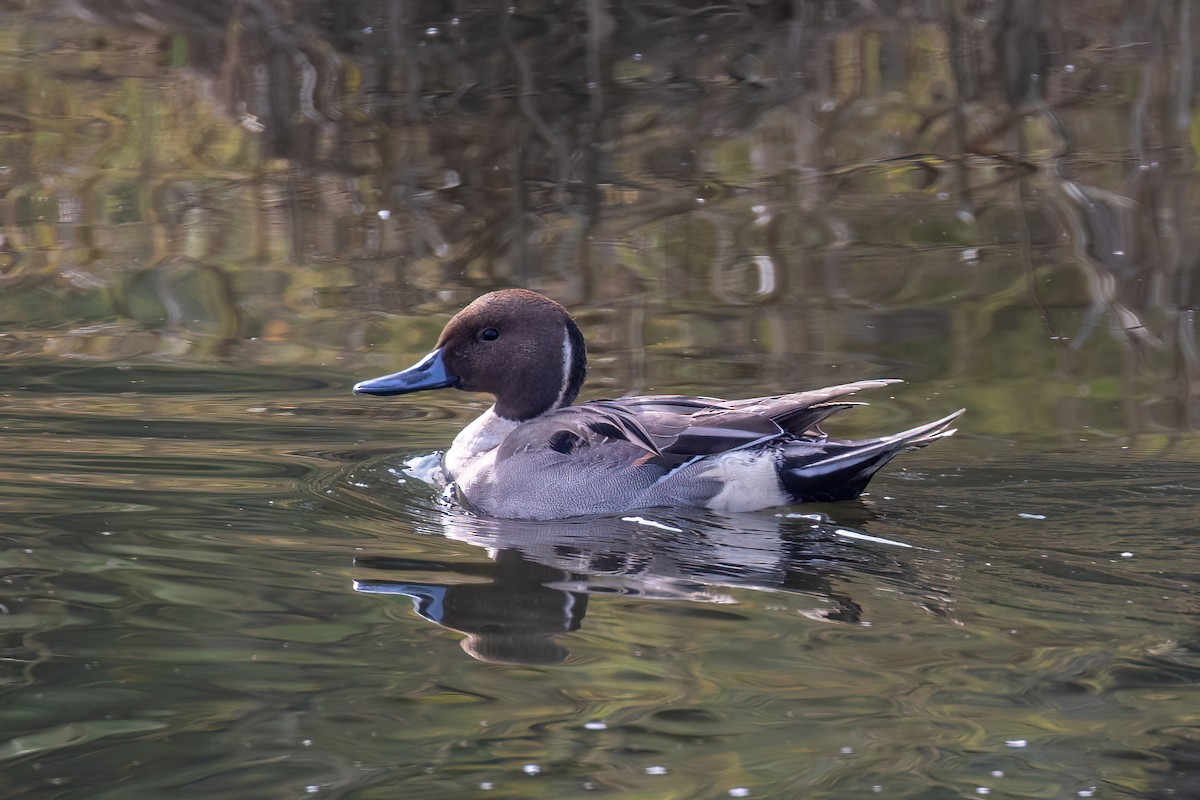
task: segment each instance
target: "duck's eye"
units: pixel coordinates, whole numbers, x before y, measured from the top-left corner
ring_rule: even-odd
[[[500,334],[499,331],[494,328],[485,328],[480,334],[480,338],[485,341],[493,341],[499,338]]]

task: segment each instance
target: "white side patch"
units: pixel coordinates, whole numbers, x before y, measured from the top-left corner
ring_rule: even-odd
[[[769,452],[748,452],[743,450],[724,454],[711,459],[711,465],[697,477],[719,481],[722,486],[721,490],[706,503],[707,507],[714,510],[737,512],[750,511],[791,503],[791,498],[784,490],[778,476],[778,464],[776,454]]]
[[[555,408],[561,407],[570,386],[571,376],[571,370],[573,358],[573,348],[568,330],[564,329],[563,337],[562,360],[562,381],[560,390],[555,404]]]

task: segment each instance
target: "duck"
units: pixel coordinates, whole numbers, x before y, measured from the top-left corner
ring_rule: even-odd
[[[496,402],[457,434],[441,459],[450,495],[472,512],[500,519],[545,520],[624,513],[651,508],[704,508],[721,512],[750,512],[794,504],[841,501],[858,497],[878,470],[902,451],[923,447],[957,432],[953,424],[963,410],[899,433],[864,439],[841,439],[828,436],[820,426],[827,417],[862,403],[848,399],[857,393],[901,382],[891,379],[865,380],[779,395],[730,400],[699,396],[667,395],[628,396],[575,404],[587,372],[586,345],[579,327],[562,304],[532,290],[510,288],[484,294],[456,314],[446,325],[433,350],[407,369],[354,384],[353,394],[384,397],[447,388],[492,395]]]

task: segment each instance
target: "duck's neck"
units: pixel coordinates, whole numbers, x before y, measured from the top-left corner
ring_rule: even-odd
[[[559,347],[547,347],[549,355],[539,360],[502,395],[498,395],[494,410],[495,414],[507,420],[523,422],[572,404],[581,390],[586,374],[586,347],[581,333],[573,321],[568,320]]]

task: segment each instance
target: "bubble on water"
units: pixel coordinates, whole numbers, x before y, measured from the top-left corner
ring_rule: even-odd
[[[730,789],[728,792],[729,796],[740,798],[748,797],[750,794],[750,790],[745,787],[736,787]]]
[[[1022,513],[1018,513],[1018,517],[1026,519],[1043,520],[1047,518],[1046,515],[1021,512]]]
[[[1015,739],[1011,740],[1006,740],[1005,745],[1011,748],[1023,748],[1027,746],[1027,740],[1021,739]]]
[[[528,775],[536,775],[540,774],[542,770],[540,766],[536,764],[527,764],[522,767],[523,772]]]
[[[584,728],[590,730],[603,730],[607,729],[607,725],[605,721],[601,720],[592,720],[594,721],[589,721],[584,724]]]
[[[653,765],[645,768],[644,772],[648,775],[664,775],[669,773],[666,767],[659,765]]]

